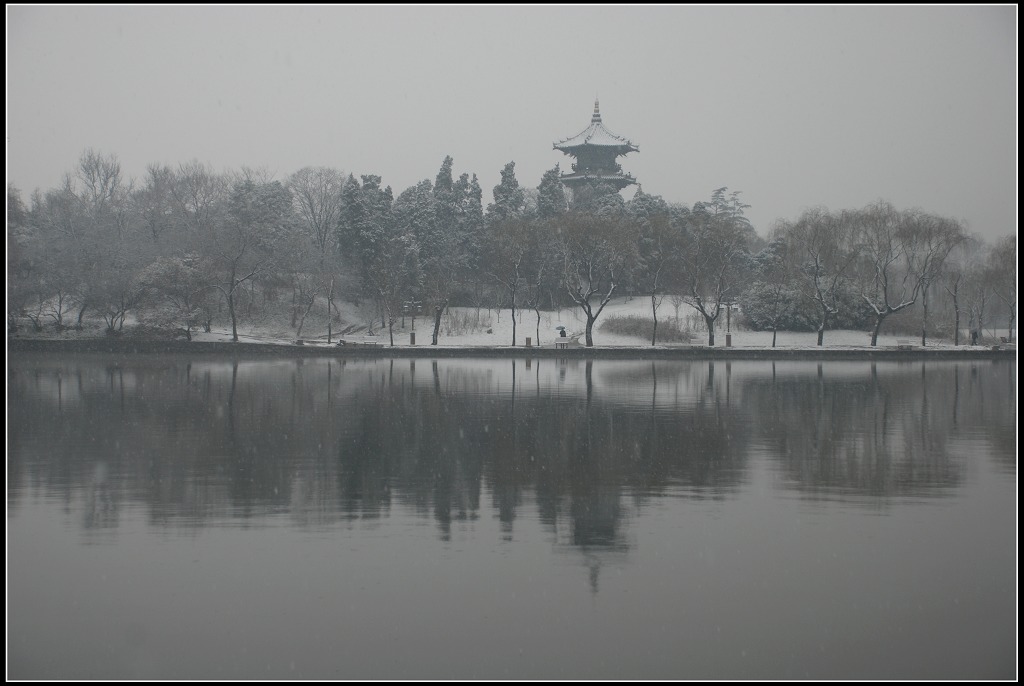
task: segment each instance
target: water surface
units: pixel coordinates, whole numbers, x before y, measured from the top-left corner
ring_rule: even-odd
[[[318,678],[687,678],[1015,678],[1016,657],[1016,370],[1014,362],[655,362],[527,360],[355,360],[19,354],[8,365],[8,675],[12,678]]]

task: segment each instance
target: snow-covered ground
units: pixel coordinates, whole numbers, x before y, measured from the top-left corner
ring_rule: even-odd
[[[510,309],[451,308],[442,321],[439,347],[507,347],[512,345],[512,318]],[[516,311],[516,346],[525,346],[525,337],[530,337],[532,345],[551,347],[558,336],[557,326],[565,326],[570,343],[583,344],[586,320],[578,308],[564,308],[558,311],[542,311],[538,330],[536,313],[531,310]],[[596,322],[593,336],[596,347],[650,347],[650,341],[639,337],[612,334],[602,330],[602,324],[611,317],[635,315],[650,318],[650,302],[646,297],[616,298],[608,304]],[[257,324],[240,326],[239,339],[248,342],[291,343],[296,339],[294,329]],[[432,318],[421,316],[416,318],[414,330],[412,319],[407,317],[403,329],[401,320],[395,325],[395,346],[410,346],[410,333],[415,332],[416,347],[430,345]],[[824,348],[870,348],[870,336],[866,331],[830,330],[825,333]],[[368,340],[366,328],[368,312],[348,307],[343,312],[342,329],[354,331],[339,338],[359,344]],[[736,348],[771,348],[772,332],[739,330],[733,325],[732,346]],[[816,333],[779,331],[776,347],[782,349],[816,348]],[[314,326],[307,321],[301,337],[306,345],[326,345],[326,327]],[[230,339],[230,328],[220,327],[209,333],[194,333],[194,339],[200,341],[221,341]],[[894,347],[901,340],[920,341],[913,336],[882,333],[879,337],[878,346]],[[675,315],[675,309],[667,301],[658,309],[659,327]],[[726,323],[723,315],[716,326],[716,348],[726,345]],[[694,329],[691,345],[707,345],[707,331]],[[937,348],[953,348],[953,341],[931,338],[927,346]],[[389,342],[387,329],[380,329],[378,320],[375,328],[376,338],[382,345]],[[693,309],[683,304],[679,311],[681,319],[692,318]],[[659,343],[659,347],[675,347],[678,343]],[[333,340],[339,339],[335,330]]]

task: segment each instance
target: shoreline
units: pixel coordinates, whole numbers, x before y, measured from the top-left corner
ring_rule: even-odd
[[[638,347],[599,347],[571,346],[567,348],[511,346],[490,347],[472,346],[450,347],[444,346],[334,345],[267,343],[102,339],[82,339],[72,340],[8,338],[7,353],[181,354],[361,358],[504,358],[517,357],[583,359],[666,359],[675,360],[698,359],[744,359],[897,360],[1016,359],[1016,349],[963,346],[957,349],[917,347],[907,350],[890,346],[818,348],[743,348],[718,346]]]

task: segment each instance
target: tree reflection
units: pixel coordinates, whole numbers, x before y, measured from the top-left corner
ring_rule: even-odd
[[[792,488],[816,494],[889,496],[908,495],[943,495],[964,480],[967,456],[955,448],[961,401],[960,364],[895,363],[882,374],[873,362],[861,377],[847,369],[832,377],[829,372],[835,365],[818,370],[816,384],[808,384],[798,377],[771,381],[750,380],[744,392],[751,400],[756,423],[782,465]],[[968,419],[971,424],[1003,425],[1009,417],[1005,412],[991,413],[975,405]],[[949,407],[955,421],[949,422],[950,413],[933,411],[933,407]]]
[[[454,523],[478,521],[485,495],[506,539],[514,539],[516,520],[528,510],[560,543],[591,556],[629,549],[626,521],[653,499],[670,492],[692,498],[740,497],[753,444],[768,446],[790,488],[820,496],[942,494],[964,482],[966,456],[957,450],[957,438],[969,431],[995,442],[1007,469],[1014,469],[1014,413],[1015,367],[1012,363],[859,363],[791,364],[789,372],[773,363],[727,363],[717,376],[714,363],[534,360],[527,375],[525,362],[431,361],[428,373],[417,375],[416,366],[383,361],[201,359],[140,357],[128,361],[91,358],[58,362],[41,358],[17,359],[9,371],[8,501],[16,505],[21,483],[37,483],[83,509],[84,527],[116,527],[123,500],[144,501],[155,524],[199,527],[223,518],[285,517],[303,528],[378,521],[398,505],[434,520],[441,540],[451,540]],[[101,460],[107,470],[102,484],[95,477]]]

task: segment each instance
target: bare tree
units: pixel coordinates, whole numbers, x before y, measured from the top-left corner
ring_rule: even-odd
[[[941,276],[944,264],[952,250],[966,239],[965,231],[959,223],[951,219],[920,213],[913,213],[909,223],[910,243],[908,266],[911,273],[920,283],[922,314],[921,345],[927,346],[929,302],[929,294],[932,284]]]
[[[148,166],[144,183],[134,194],[136,213],[155,243],[160,244],[167,233],[174,225],[174,194],[175,176],[173,171],[169,166],[152,164]]]
[[[291,192],[296,213],[301,220],[308,239],[312,241],[319,256],[325,256],[336,249],[336,232],[341,212],[342,202],[342,192],[345,182],[345,174],[337,169],[323,167],[305,167],[292,175],[286,184]]]
[[[800,271],[806,276],[804,291],[807,297],[814,302],[819,313],[817,332],[817,346],[822,346],[825,332],[830,320],[840,313],[839,296],[848,278],[857,255],[852,245],[852,223],[844,220],[844,216],[831,213],[826,208],[814,208],[804,212],[796,222],[786,230],[793,254],[798,257]]]
[[[524,270],[524,295],[523,306],[533,310],[536,316],[535,328],[536,344],[540,345],[541,306],[544,300],[553,298],[553,293],[558,287],[558,244],[555,238],[558,222],[558,218],[546,220],[536,220],[534,227],[534,237],[533,248]]]
[[[217,219],[227,195],[228,185],[225,177],[217,174],[196,160],[189,163],[180,165],[175,175],[171,193],[179,220],[189,233],[205,238]]]
[[[988,264],[989,279],[992,291],[1008,308],[1007,333],[1007,341],[1012,342],[1015,319],[1017,283],[1016,281],[1017,269],[1016,235],[1008,235],[997,240],[989,253]]]
[[[904,216],[888,203],[879,202],[860,211],[852,212],[848,215],[856,228],[860,261],[859,280],[861,297],[868,303],[875,315],[875,322],[870,345],[876,346],[879,331],[885,319],[892,314],[910,306],[916,301],[920,285],[912,276],[906,264],[908,248],[908,233],[904,224]]]
[[[132,196],[133,182],[122,176],[120,164],[115,155],[104,155],[89,148],[81,156],[74,174],[66,175],[61,190],[47,194],[45,206],[39,214],[43,225],[49,228],[54,239],[47,254],[49,279],[58,297],[54,317],[59,327],[63,325],[63,293],[70,294],[79,310],[77,323],[80,327],[86,308],[94,308],[106,319],[108,332],[120,331],[128,311],[137,306],[141,295],[137,274],[151,256],[139,239]]]
[[[232,323],[232,341],[238,342],[236,300],[240,287],[268,269],[272,263],[275,245],[287,237],[291,224],[291,196],[280,182],[260,183],[244,180],[235,183],[230,196],[227,210],[213,222],[204,242],[208,253],[221,275],[213,286],[221,292],[227,302]]]
[[[972,274],[976,269],[979,261],[979,257],[984,241],[980,236],[968,236],[955,247],[944,264],[940,277],[943,288],[950,297],[954,316],[953,330],[954,336],[954,345],[959,345],[962,314],[965,304],[965,295],[970,293],[969,283]]]
[[[586,319],[585,340],[587,348],[593,346],[593,325],[624,278],[635,247],[631,245],[617,218],[600,216],[578,211],[565,214],[562,221],[561,242],[562,270],[563,282],[571,299],[583,312]]]
[[[338,254],[337,231],[342,209],[342,194],[345,183],[345,175],[340,170],[324,167],[306,167],[293,174],[288,181],[296,213],[313,250],[299,250],[300,254],[310,257],[300,267],[315,284],[315,288],[303,288],[304,293],[311,294],[296,335],[301,335],[302,325],[318,294],[322,292],[327,296],[327,311],[328,343],[332,342],[332,313],[334,309],[335,284],[338,277]]]
[[[104,224],[115,229],[120,238],[128,226],[128,199],[133,187],[132,181],[123,179],[119,161],[114,154],[105,156],[89,147],[80,157],[77,172],[79,196],[92,220],[96,224]]]
[[[870,345],[876,346],[878,334],[884,321],[893,314],[913,305],[926,287],[935,277],[949,253],[961,238],[962,233],[955,223],[916,210],[904,212],[898,211],[888,203],[879,202],[848,214],[857,232],[859,253],[859,283],[861,296],[874,312],[875,322]]]
[[[518,291],[523,286],[524,274],[533,245],[534,234],[532,221],[522,218],[511,218],[491,223],[485,255],[485,269],[495,281],[502,285],[510,301],[512,321],[512,346],[516,346],[516,312]]]

